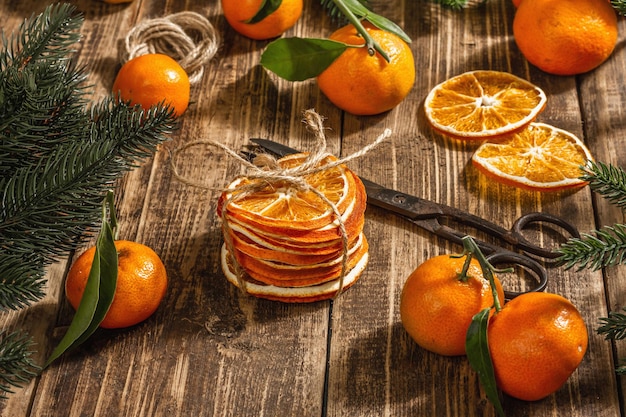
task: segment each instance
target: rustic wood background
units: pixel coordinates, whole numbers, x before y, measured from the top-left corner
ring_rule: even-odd
[[[241,171],[237,163],[211,148],[195,147],[181,155],[180,174],[213,187],[213,191],[185,185],[173,178],[168,151],[193,140],[213,139],[239,150],[252,137],[266,137],[306,150],[315,143],[300,121],[302,110],[313,108],[327,118],[330,150],[339,155],[351,154],[374,140],[387,127],[394,135],[376,151],[350,164],[357,173],[396,189],[464,209],[509,227],[520,214],[540,210],[568,217],[582,232],[625,220],[622,212],[585,189],[551,195],[522,191],[488,182],[468,162],[476,145],[443,139],[426,126],[422,106],[424,97],[435,84],[464,71],[482,69],[509,71],[538,85],[548,93],[548,107],[537,119],[571,131],[585,140],[597,160],[626,167],[626,112],[624,20],[620,19],[621,38],[611,59],[593,72],[576,77],[551,76],[527,64],[511,36],[514,7],[509,0],[490,0],[460,11],[448,10],[428,0],[371,0],[371,8],[401,25],[413,40],[411,47],[416,59],[417,80],[411,94],[396,109],[376,117],[355,117],[338,110],[319,92],[313,80],[290,84],[259,67],[259,58],[267,42],[252,41],[235,33],[226,23],[217,0],[136,0],[126,5],[109,5],[96,0],[72,1],[85,16],[78,60],[89,68],[95,101],[109,94],[118,67],[118,43],[137,22],[189,9],[208,17],[222,37],[222,47],[206,68],[201,82],[192,88],[192,103],[175,134],[152,159],[122,179],[116,192],[122,237],[152,246],[165,262],[171,282],[166,298],[155,315],[140,325],[122,331],[100,331],[84,346],[59,360],[36,379],[0,404],[4,416],[496,416],[466,359],[441,357],[421,349],[405,334],[399,319],[399,296],[405,279],[424,259],[460,250],[377,208],[368,208],[365,229],[370,245],[370,263],[360,282],[335,301],[292,306],[243,296],[226,281],[219,266],[220,224],[215,212],[218,190]],[[530,403],[503,397],[507,416],[623,416],[623,386],[612,370],[619,357],[626,357],[624,343],[611,344],[595,333],[599,318],[626,305],[626,279],[623,266],[596,272],[550,268],[549,291],[564,295],[577,305],[589,326],[590,344],[583,363],[560,391],[544,400]],[[64,275],[71,258],[51,266],[46,298],[28,309],[0,316],[1,328],[27,330],[37,341],[38,361],[42,363],[65,330],[74,313],[62,295]],[[318,1],[306,1],[303,17],[287,36],[326,37],[335,29]],[[49,2],[0,0],[0,25],[5,33],[13,32],[24,18],[43,10]]]

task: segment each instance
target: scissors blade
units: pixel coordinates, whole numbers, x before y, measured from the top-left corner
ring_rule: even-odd
[[[295,149],[290,147],[271,140],[258,138],[253,138],[249,140],[256,145],[273,154],[279,157],[283,157],[291,154],[300,153],[301,151]]]
[[[365,187],[367,194],[367,202],[372,205],[383,208],[412,220],[416,220],[433,218],[442,214],[440,206],[430,201],[391,189],[359,176]],[[301,152],[301,151],[268,139],[253,138],[249,140],[256,145],[277,156],[281,157]]]
[[[359,176],[365,187],[367,196],[367,202],[372,205],[383,208],[412,220],[416,220],[432,218],[442,214],[440,206],[430,201],[394,190],[385,187],[374,182]],[[266,139],[253,138],[249,140],[256,145],[273,154],[280,157],[301,152],[295,149],[279,143]]]

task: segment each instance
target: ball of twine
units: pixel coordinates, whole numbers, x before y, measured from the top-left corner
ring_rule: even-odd
[[[123,63],[138,56],[153,53],[160,53],[168,55],[177,61],[188,75],[191,85],[201,80],[204,70],[204,66],[218,51],[221,39],[219,34],[211,23],[203,16],[195,12],[185,11],[141,22],[131,29],[124,40],[123,47],[120,48],[119,59]]]

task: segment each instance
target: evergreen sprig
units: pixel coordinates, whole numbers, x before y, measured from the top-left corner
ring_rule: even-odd
[[[579,271],[585,268],[596,270],[606,267],[625,263],[626,259],[626,225],[620,224],[616,224],[612,226],[606,226],[591,233],[583,233],[580,238],[572,238],[558,249],[561,254],[559,258],[567,270],[578,264]]]
[[[620,15],[625,16],[626,16],[626,0],[611,0],[611,4]]]
[[[598,334],[604,335],[606,339],[616,340],[620,340],[626,338],[626,314],[619,312],[610,312],[607,318],[600,318],[600,323],[602,324],[597,330]],[[626,312],[626,308],[623,308],[622,311]]]
[[[91,105],[85,68],[75,66],[75,45],[79,40],[83,18],[71,4],[56,4],[47,7],[42,13],[25,20],[14,35],[7,36],[2,32],[2,49],[0,53],[0,249],[0,311],[19,310],[44,297],[45,266],[67,256],[99,225],[102,203],[107,193],[121,176],[149,157],[176,127],[176,120],[172,108],[158,105],[146,112],[110,97]],[[0,396],[30,379],[38,370],[31,360],[32,339],[21,332],[7,334],[0,330]]]
[[[626,312],[626,308],[622,308],[622,312],[609,312],[608,318],[600,318],[600,322],[601,326],[597,329],[597,334],[604,335],[606,340],[621,340],[626,338],[626,314],[622,313]],[[618,364],[615,370],[617,374],[626,374],[626,359],[621,359]]]
[[[39,372],[40,367],[35,364],[31,356],[32,352],[31,345],[33,344],[31,339],[17,332],[7,333],[3,329],[0,333],[0,398],[7,398],[7,394],[13,392],[11,387],[19,387],[26,383]]]
[[[580,238],[571,238],[557,250],[562,254],[557,260],[568,268],[578,265],[579,269],[588,268],[595,270],[609,266],[626,264],[626,224],[617,223],[612,226],[605,226],[601,229],[590,233],[582,234]],[[582,172],[580,178],[588,182],[591,189],[600,194],[610,202],[623,210],[626,209],[626,172],[621,168],[613,165],[596,162],[591,162],[586,166],[581,168]],[[626,338],[626,308],[622,308],[622,312],[609,312],[608,317],[601,318],[597,333],[604,335],[606,339],[619,340]],[[626,360],[621,359],[615,371],[619,374],[626,374]]]
[[[614,205],[624,210],[626,209],[626,171],[616,166],[599,162],[591,161],[583,171],[581,179],[588,181],[591,189],[601,195]]]
[[[616,224],[612,226],[605,226],[598,230],[582,234],[580,238],[571,238],[557,250],[561,253],[559,261],[568,269],[578,265],[579,270],[586,268],[597,270],[601,268],[626,263],[626,225]],[[590,161],[586,166],[581,168],[582,172],[580,178],[588,182],[591,189],[604,197],[611,203],[626,210],[626,172],[621,168],[613,165]]]

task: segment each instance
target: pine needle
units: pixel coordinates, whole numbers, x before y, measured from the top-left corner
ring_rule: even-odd
[[[591,189],[601,195],[614,205],[626,211],[626,171],[619,167],[601,162],[591,162],[583,171],[581,179],[588,181]]]
[[[581,234],[581,238],[571,238],[557,250],[562,255],[557,259],[568,269],[578,265],[578,270],[589,268],[594,271],[605,267],[624,264],[626,259],[626,225],[618,224],[612,226],[607,226],[594,232]]]
[[[611,0],[612,5],[620,15],[625,16],[626,16],[626,0]]]
[[[605,336],[605,339],[609,340],[620,340],[626,338],[626,314],[619,312],[610,312],[608,318],[600,318],[601,326],[597,329],[597,333]],[[623,308],[622,311],[626,312],[626,308]]]
[[[32,353],[31,348],[33,344],[32,339],[21,333],[15,332],[7,334],[3,329],[0,333],[0,398],[6,399],[8,394],[13,392],[12,387],[20,387],[38,374],[41,368],[35,365],[31,357]]]

